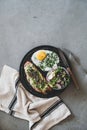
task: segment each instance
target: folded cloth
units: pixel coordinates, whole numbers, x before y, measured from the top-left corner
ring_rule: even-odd
[[[4,66],[1,73],[0,82],[0,110],[5,112],[16,117],[29,121],[29,130],[47,130],[67,117],[71,114],[70,110],[67,107],[59,97],[55,96],[56,97],[46,99],[37,97],[31,94],[27,91],[26,90],[21,83],[22,82],[18,82],[19,73],[14,69],[6,65],[4,65]]]

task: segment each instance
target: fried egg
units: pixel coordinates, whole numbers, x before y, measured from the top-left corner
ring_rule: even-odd
[[[34,53],[33,54],[31,58],[32,62],[42,70],[44,71],[48,71],[55,67],[57,67],[58,62],[59,64],[59,59],[58,55],[54,52],[49,50],[39,50]]]

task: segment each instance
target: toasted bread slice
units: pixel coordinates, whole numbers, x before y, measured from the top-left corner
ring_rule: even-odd
[[[40,72],[31,62],[27,61],[24,65],[25,75],[26,73],[26,78],[27,80],[34,90],[40,93],[45,94],[53,89],[48,85],[48,84],[46,80]]]

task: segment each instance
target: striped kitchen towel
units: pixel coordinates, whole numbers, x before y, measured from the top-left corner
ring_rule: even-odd
[[[16,70],[6,65],[4,65],[4,66],[1,73],[0,80],[0,110],[5,112],[13,116],[29,121],[29,130],[47,130],[69,116],[71,113],[67,106],[66,106],[60,98],[56,96],[52,98],[40,98],[35,96],[31,94],[27,91],[25,89],[19,80],[18,81],[19,74]]]

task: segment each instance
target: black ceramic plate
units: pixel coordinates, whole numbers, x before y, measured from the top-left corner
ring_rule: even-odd
[[[32,54],[37,51],[40,50],[49,50],[54,52],[58,54],[60,61],[59,66],[65,67],[66,68],[66,66],[64,66],[64,64],[58,52],[59,48],[53,47],[54,46],[50,46],[44,45],[46,46],[39,46],[29,51],[24,57],[20,65],[20,69],[19,72],[20,76],[20,80],[26,90],[30,92],[32,94],[38,97],[45,98],[49,98],[54,96],[58,96],[61,92],[63,92],[66,87],[59,90],[51,90],[53,91],[46,93],[48,94],[43,94],[38,92],[34,90],[30,84],[28,82],[26,78],[26,76],[24,70],[24,65],[26,62],[27,61],[33,62],[31,60],[31,58]],[[43,75],[45,78],[47,73],[47,72],[42,71],[41,69],[36,66]]]

